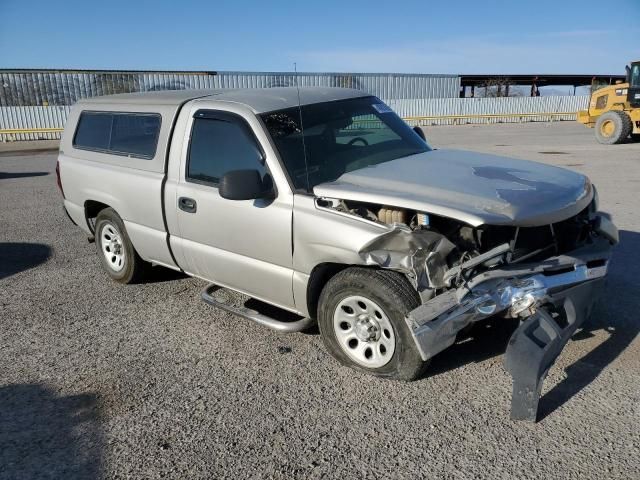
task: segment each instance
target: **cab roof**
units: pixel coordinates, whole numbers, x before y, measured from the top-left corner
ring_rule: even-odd
[[[189,90],[180,90],[145,92],[112,95],[88,98],[80,100],[77,104],[86,105],[98,105],[105,106],[109,104],[154,105],[178,105],[194,99],[207,99],[234,102],[248,106],[256,113],[261,113],[293,107],[299,104],[304,105],[353,98],[371,96],[367,92],[353,89],[322,87],[301,87],[298,94],[298,89],[294,87],[275,87],[273,88],[245,89]]]

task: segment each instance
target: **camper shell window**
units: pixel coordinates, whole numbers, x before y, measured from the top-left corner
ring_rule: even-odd
[[[161,115],[153,113],[83,111],[80,116],[73,141],[74,148],[145,159],[152,159],[156,152],[161,121]]]

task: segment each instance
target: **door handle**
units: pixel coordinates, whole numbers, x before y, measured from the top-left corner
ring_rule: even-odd
[[[195,200],[191,198],[185,197],[179,197],[178,202],[178,207],[182,210],[188,213],[195,213],[197,209],[197,204]]]

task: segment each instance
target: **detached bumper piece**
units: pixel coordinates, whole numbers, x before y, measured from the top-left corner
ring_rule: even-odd
[[[513,334],[508,344],[504,361],[505,369],[512,375],[513,385],[511,411],[511,419],[535,422],[537,418],[538,406],[542,385],[549,369],[574,333],[590,314],[595,299],[603,287],[604,279],[600,279],[581,284],[551,296],[551,306],[542,307],[523,322]]]
[[[490,270],[470,279],[463,287],[440,294],[409,313],[406,320],[423,360],[427,360],[453,344],[459,331],[471,323],[496,315],[508,318],[521,318],[522,322],[509,341],[505,359],[505,368],[513,377],[512,419],[535,421],[542,383],[549,369],[575,331],[589,315],[606,276],[611,248],[617,241],[617,231],[610,221],[603,219],[599,229],[600,235],[593,243],[565,255],[550,258],[542,262],[528,265],[518,264]]]

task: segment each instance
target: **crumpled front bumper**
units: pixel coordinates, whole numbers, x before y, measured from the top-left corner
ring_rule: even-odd
[[[607,271],[612,246],[618,241],[617,229],[606,217],[600,216],[595,223],[598,235],[593,243],[564,255],[552,257],[540,263],[527,265],[514,265],[485,272],[471,279],[462,287],[444,292],[409,313],[406,320],[422,358],[426,360],[453,344],[459,331],[471,323],[496,315],[500,315],[523,320],[510,339],[505,358],[505,368],[513,377],[512,419],[535,421],[542,383],[549,369],[575,331],[588,316],[602,288]]]

